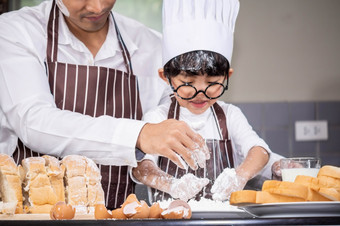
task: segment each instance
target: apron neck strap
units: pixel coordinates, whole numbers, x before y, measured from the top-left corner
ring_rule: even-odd
[[[60,11],[57,6],[55,0],[53,0],[52,7],[50,13],[47,30],[48,39],[47,42],[47,54],[46,52],[47,58],[47,62],[56,62],[57,60],[58,48],[58,39],[59,21],[59,17]],[[114,23],[115,29],[119,44],[120,47],[122,52],[124,61],[128,74],[133,74],[132,66],[129,52],[124,42],[115,20],[112,11],[111,14]]]
[[[213,105],[213,106],[210,107],[213,113],[216,125],[218,129],[219,133],[221,139],[229,140],[227,126],[226,116],[223,110],[217,102],[216,101]]]
[[[171,100],[171,102],[168,113],[168,119],[174,119],[179,120],[180,107],[174,95],[175,94],[171,94],[170,96]]]

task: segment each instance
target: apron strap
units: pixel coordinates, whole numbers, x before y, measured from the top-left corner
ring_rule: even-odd
[[[228,155],[227,156],[230,167],[234,167],[233,154],[231,142],[231,140],[229,137],[228,133],[226,116],[223,110],[217,102],[215,102],[215,104],[211,107],[217,127],[218,128],[221,139],[222,140],[226,140],[227,150]]]
[[[53,62],[57,61],[58,35],[59,25],[58,20],[59,22],[59,11],[57,10],[57,6],[55,2],[55,0],[53,0],[52,6],[49,18],[47,30],[48,39],[47,42],[46,54],[47,58],[47,62]]]
[[[171,104],[169,108],[168,115],[168,119],[174,119],[179,120],[180,107],[174,95],[175,94],[171,94],[170,96],[171,100]]]
[[[132,65],[130,55],[128,50],[122,37],[117,24],[114,17],[113,13],[111,12],[112,17],[114,22],[116,32],[118,40],[119,40],[119,44],[122,51],[123,56],[125,65],[127,70],[128,74],[133,74]]]

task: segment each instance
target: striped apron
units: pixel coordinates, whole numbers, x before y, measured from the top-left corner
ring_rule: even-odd
[[[186,170],[177,167],[177,165],[167,158],[163,157],[159,157],[158,166],[165,172],[175,177],[175,178],[179,178],[188,173],[191,173],[196,176],[200,178],[209,178],[209,183],[201,192],[196,195],[195,199],[198,200],[202,197],[209,199],[211,199],[212,195],[210,191],[213,184],[216,179],[224,169],[228,167],[233,169],[234,165],[233,156],[231,141],[228,136],[226,117],[224,112],[222,108],[216,102],[210,109],[214,116],[215,122],[219,132],[220,139],[206,139],[206,143],[209,149],[210,153],[210,159],[206,163],[206,168],[198,168],[197,170],[193,170],[189,168]],[[180,107],[174,96],[172,96],[172,102],[169,109],[168,114],[168,119],[176,118],[175,119],[179,120]],[[154,202],[158,200],[166,200],[172,197],[169,194],[152,188],[152,201]]]
[[[125,64],[127,69],[127,73],[122,71],[110,68],[84,65],[78,65],[63,63],[57,61],[58,47],[58,32],[59,10],[54,2],[51,10],[48,25],[47,60],[46,64],[50,88],[55,100],[57,107],[61,109],[76,112],[95,117],[103,115],[107,115],[118,118],[142,119],[142,109],[139,97],[137,78],[133,73],[130,60],[130,56],[121,36],[115,21],[114,22],[119,44],[122,52]],[[130,193],[134,193],[135,183],[129,178],[128,166],[121,166],[99,165],[102,177],[102,184],[105,195],[106,206],[110,209],[118,208]],[[39,153],[29,149],[19,140],[17,148],[13,154],[13,158],[20,164],[22,159],[33,156],[39,156]]]

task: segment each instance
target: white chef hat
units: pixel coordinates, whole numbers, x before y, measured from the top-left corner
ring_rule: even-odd
[[[224,56],[230,63],[233,49],[233,36],[235,24],[239,9],[239,0],[163,0],[163,65],[173,58],[184,53],[196,50],[206,50],[216,52]]]

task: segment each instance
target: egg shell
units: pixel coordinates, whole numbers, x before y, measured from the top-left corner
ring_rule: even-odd
[[[160,206],[158,202],[156,202],[152,204],[150,208],[149,218],[162,218],[161,214],[163,211],[163,210]]]
[[[144,219],[149,217],[150,209],[150,208],[145,201],[142,200],[140,203],[141,203],[141,206],[136,208],[137,211],[138,212],[130,217],[132,219]]]
[[[123,210],[125,206],[130,203],[135,202],[137,202],[140,206],[140,203],[137,198],[136,195],[132,193],[132,194],[129,195],[121,206],[121,207]]]
[[[94,213],[95,219],[108,219],[112,218],[112,216],[111,211],[108,211],[104,204],[97,204],[95,205],[95,209]]]
[[[162,212],[162,217],[165,219],[182,219],[182,218],[186,219],[190,219],[192,215],[192,212],[190,207],[187,202],[180,200],[175,200],[171,202],[168,207],[167,210]],[[182,216],[184,215],[184,211],[171,211],[171,210],[181,206],[189,210],[187,216]]]
[[[123,209],[122,208],[118,208],[114,210],[112,210],[112,218],[117,219],[127,219],[127,218],[123,212]]]
[[[53,220],[72,219],[73,219],[75,215],[75,209],[69,204],[64,203],[66,202],[60,201],[56,203],[55,203],[51,209],[50,212],[50,218]]]

